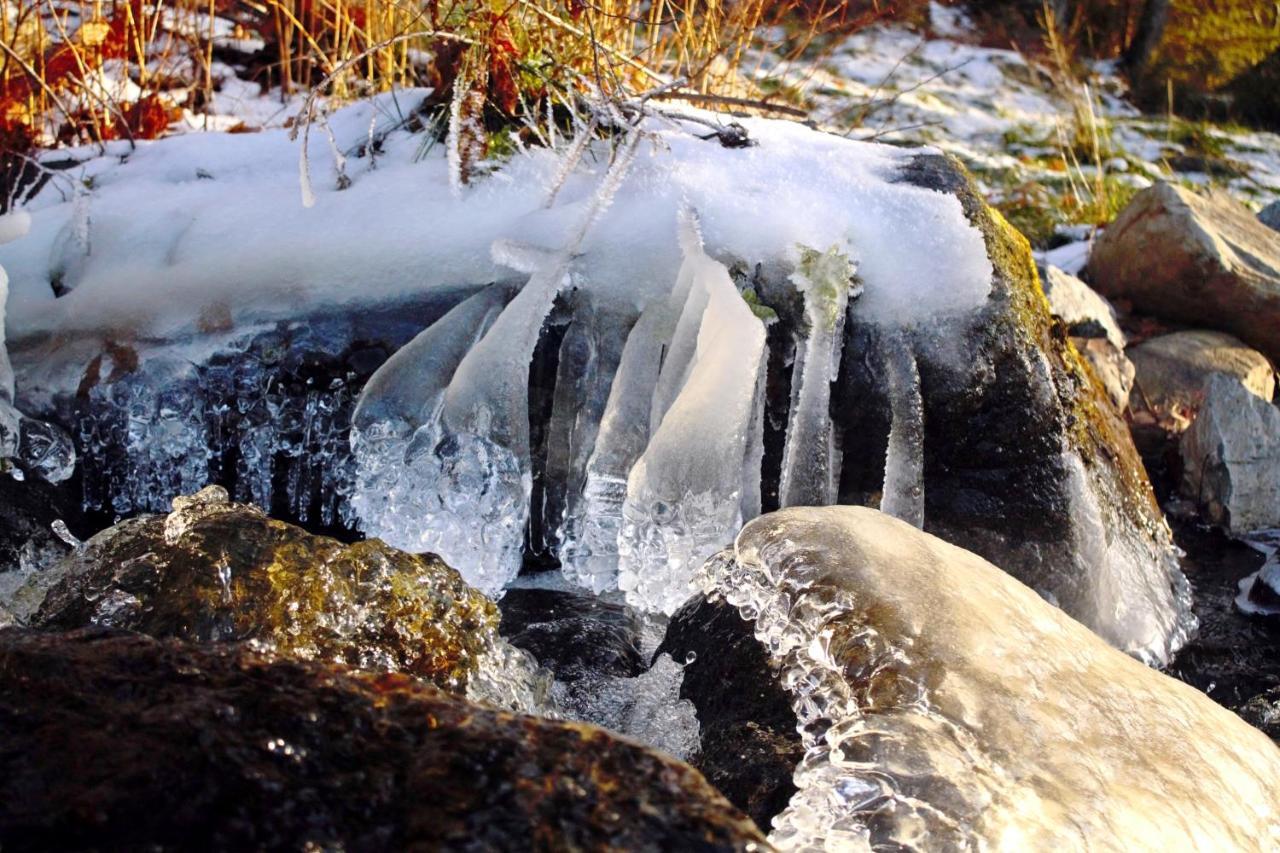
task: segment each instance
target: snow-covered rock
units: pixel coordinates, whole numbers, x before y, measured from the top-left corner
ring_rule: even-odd
[[[1089,279],[1104,296],[1127,299],[1138,310],[1179,322],[1230,332],[1273,359],[1280,358],[1280,243],[1274,231],[1259,222],[1252,210],[1221,192],[1200,195],[1188,189],[1162,182],[1138,194],[1096,241],[1088,265]]]
[[[1032,591],[982,559],[865,507],[789,508],[747,524],[731,549],[708,564],[705,584],[740,610],[781,669],[780,678],[791,694],[808,751],[795,776],[799,792],[774,822],[770,840],[781,849],[877,849],[906,843],[919,849],[1271,849],[1280,843],[1275,804],[1280,796],[1280,749],[1262,734],[1198,691],[1118,653]]]
[[[1183,464],[1182,488],[1185,494],[1203,505],[1213,521],[1238,534],[1280,526],[1280,409],[1251,392],[1236,378],[1214,373],[1204,385],[1204,402],[1195,421],[1182,437],[1180,447]]]
[[[1206,380],[1215,374],[1231,377],[1250,393],[1270,403],[1275,391],[1275,370],[1267,358],[1231,335],[1214,331],[1195,330],[1171,333],[1150,339],[1126,351],[1135,368],[1138,392],[1131,396],[1134,412],[1147,412],[1159,423],[1179,432],[1193,420],[1204,401]]]
[[[567,170],[558,151],[525,150],[454,198],[443,152],[426,153],[385,97],[332,116],[339,150],[350,150],[342,181],[316,180],[316,205],[302,207],[294,175],[299,150],[280,132],[166,140],[82,164],[94,191],[65,201],[48,188],[31,203],[32,233],[0,251],[20,294],[8,323],[24,399],[74,428],[92,461],[85,499],[122,515],[162,507],[172,495],[214,480],[286,517],[358,529],[410,550],[435,549],[477,586],[498,594],[529,552],[561,560],[569,577],[599,591],[625,584],[637,604],[671,610],[686,596],[688,575],[744,521],[777,504],[785,470],[787,502],[832,500],[882,506],[984,555],[1035,586],[1119,647],[1150,660],[1165,661],[1191,626],[1172,545],[1126,432],[1067,343],[1055,337],[1027,244],[982,202],[958,165],[934,153],[858,143],[784,122],[743,121],[756,146],[724,149],[701,128],[651,119],[634,150],[595,143],[595,156]],[[683,208],[698,212],[701,246],[677,226]],[[833,276],[803,271],[805,257],[844,270]],[[344,448],[355,407],[355,458]],[[333,163],[318,155],[310,171],[321,178]],[[384,360],[356,407],[353,397]],[[385,353],[419,337],[394,359]]]

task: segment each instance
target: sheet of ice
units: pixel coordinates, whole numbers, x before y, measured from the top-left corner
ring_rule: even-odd
[[[880,510],[921,529],[924,523],[924,415],[919,373],[909,337],[902,333],[891,333],[885,345],[885,370],[891,413],[891,419]]]
[[[733,548],[710,561],[700,579],[704,589],[736,606],[768,649],[800,720],[806,753],[794,776],[799,791],[774,821],[770,841],[781,850],[960,849],[1274,849],[1280,842],[1275,804],[1280,796],[1280,751],[1268,738],[1199,692],[1124,655],[990,563],[881,513],[859,507],[789,508],[746,525]]]
[[[803,295],[808,334],[798,345],[792,380],[792,397],[779,490],[779,500],[782,507],[801,505],[828,505],[836,502],[836,482],[839,472],[834,463],[833,430],[829,411],[831,387],[836,378],[843,349],[843,330],[855,269],[846,252],[835,245],[824,253],[802,248],[798,269],[790,278]]]
[[[683,386],[629,476],[619,539],[619,584],[632,606],[671,613],[689,596],[693,574],[706,558],[722,546],[742,522],[743,463],[747,457],[749,434],[756,416],[758,380],[764,355],[765,331],[732,282],[727,269],[704,252],[692,218],[684,218],[681,242],[686,253],[683,274],[691,274],[690,293],[703,288],[708,296],[698,332],[696,349]]]

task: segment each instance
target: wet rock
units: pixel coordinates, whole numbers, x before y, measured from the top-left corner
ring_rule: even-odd
[[[498,604],[501,613],[500,632],[511,644],[528,652],[564,682],[574,682],[589,676],[631,678],[639,675],[648,667],[640,652],[640,624],[635,612],[623,604],[606,601],[599,597],[552,589],[516,588],[508,590]]]
[[[75,518],[77,506],[67,490],[33,479],[19,481],[5,473],[0,473],[0,625],[24,619],[40,604],[39,599],[15,601],[15,595],[37,574],[55,564],[70,550],[69,546],[55,535],[53,525],[57,522]]]
[[[1248,701],[1239,709],[1241,717],[1276,741],[1280,741],[1280,686],[1254,697]]]
[[[1156,662],[1166,661],[1190,631],[1188,597],[1167,529],[1127,427],[1103,385],[1052,318],[1026,240],[985,203],[959,165],[944,157],[921,155],[903,172],[902,180],[956,196],[973,225],[983,234],[993,267],[992,292],[986,306],[966,320],[952,323],[942,337],[921,329],[914,340],[924,406],[923,466],[924,528],[930,532],[986,558],[1029,585],[1059,601],[1064,610],[1121,649]],[[850,314],[840,374],[831,407],[843,456],[839,503],[877,506],[884,477],[889,414],[883,367],[884,343],[875,329],[859,321],[856,308]]]
[[[1236,534],[1280,526],[1280,410],[1249,391],[1237,379],[1213,373],[1205,384],[1204,403],[1196,420],[1182,436],[1180,447],[1183,467],[1182,492],[1204,507],[1210,520]]]
[[[1136,309],[1166,319],[1229,332],[1273,359],[1280,357],[1280,245],[1273,231],[1262,224],[1248,208],[1223,193],[1200,194],[1163,182],[1139,193],[1095,242],[1088,268],[1090,282],[1105,296],[1129,300]]]
[[[7,850],[199,849],[490,850],[512,849],[745,850],[764,841],[756,829],[688,766],[587,725],[549,721],[485,709],[406,676],[352,673],[332,664],[284,659],[251,644],[193,645],[113,632],[37,633],[11,629],[0,631],[0,844]]]
[[[1126,337],[1120,328],[1115,310],[1106,300],[1078,278],[1052,265],[1039,267],[1042,284],[1052,314],[1067,325],[1070,336],[1078,338],[1105,338],[1116,348],[1122,351],[1126,345]]]
[[[1259,212],[1258,217],[1259,221],[1276,231],[1280,231],[1280,200],[1272,202]]]
[[[691,599],[673,616],[658,654],[669,654],[675,661],[686,661],[681,697],[694,702],[701,727],[701,751],[692,762],[726,797],[762,827],[768,827],[773,817],[784,809],[796,789],[791,777],[804,754],[791,699],[779,682],[762,644],[755,638],[751,625],[740,617],[734,607],[699,595]]]
[[[1239,585],[1240,593],[1236,600],[1237,607],[1244,612],[1252,615],[1280,616],[1280,561],[1273,556],[1258,572],[1242,580]]]
[[[1248,391],[1264,401],[1271,401],[1275,390],[1275,370],[1267,358],[1231,335],[1212,331],[1196,330],[1177,332],[1152,338],[1128,350],[1127,354],[1137,370],[1136,382],[1137,392],[1132,395],[1132,408],[1136,416],[1149,418],[1172,432],[1181,432],[1189,425],[1204,402],[1205,384],[1210,374],[1220,374],[1235,379]]]
[[[1074,338],[1070,339],[1081,356],[1088,364],[1094,375],[1106,391],[1107,396],[1118,411],[1124,411],[1128,406],[1137,371],[1123,349],[1119,349],[1107,338]]]
[[[286,654],[367,669],[398,671],[428,679],[447,689],[463,691],[497,636],[498,613],[495,606],[434,555],[410,555],[372,539],[349,546],[272,519],[256,507],[229,502],[221,487],[208,487],[193,497],[176,499],[171,515],[132,518],[93,537],[61,567],[66,577],[50,590],[31,624],[59,630],[98,625],[199,642],[264,641]]]
[[[788,508],[747,523],[727,558],[711,565],[708,587],[748,615],[777,656],[783,680],[795,698],[809,750],[796,778],[800,791],[774,823],[774,834],[798,846],[867,843],[871,849],[896,847],[906,839],[917,849],[979,849],[1014,842],[1020,848],[1270,849],[1280,843],[1274,807],[1280,796],[1280,748],[1203,694],[1119,652],[992,564],[882,513],[859,507]]]

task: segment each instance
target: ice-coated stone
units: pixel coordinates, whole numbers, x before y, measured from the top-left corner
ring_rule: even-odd
[[[1181,438],[1180,449],[1183,462],[1182,492],[1206,508],[1211,519],[1237,534],[1280,526],[1280,409],[1252,393],[1236,378],[1220,374],[1211,374],[1204,386],[1204,403],[1196,420]]]
[[[894,335],[888,343],[884,368],[890,408],[890,423],[880,510],[920,528],[924,525],[925,494],[924,473],[924,415],[919,373],[910,341],[903,335]]]
[[[92,537],[67,557],[54,573],[59,578],[28,625],[64,630],[95,625],[199,642],[258,641],[294,657],[342,662],[355,668],[410,673],[448,689],[527,711],[542,708],[537,667],[525,656],[523,675],[510,666],[512,654],[497,632],[498,612],[493,604],[435,556],[402,553],[373,538],[349,546],[270,518],[257,507],[230,502],[224,489],[213,485],[193,495],[175,498],[171,514],[133,518]],[[493,691],[503,677],[510,677],[505,698]]]
[[[746,525],[729,557],[708,563],[705,588],[738,608],[778,664],[804,732],[807,754],[795,776],[800,791],[775,821],[770,841],[782,849],[961,849],[999,847],[1075,849],[1270,849],[1280,843],[1274,804],[1280,796],[1280,750],[1266,737],[1202,694],[1119,653],[1024,585],[980,558],[868,508],[789,508]]]
[[[619,540],[619,585],[632,605],[671,613],[691,594],[690,580],[702,561],[721,547],[742,522],[744,468],[750,451],[750,434],[756,421],[760,371],[763,364],[765,331],[732,282],[726,268],[705,253],[695,221],[687,218],[682,224],[685,264],[680,274],[691,276],[690,295],[703,290],[707,295],[687,376],[643,454],[629,473]]]

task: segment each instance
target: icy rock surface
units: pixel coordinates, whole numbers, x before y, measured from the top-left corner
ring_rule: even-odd
[[[671,613],[690,595],[693,575],[708,556],[720,548],[741,524],[743,512],[743,480],[759,406],[759,378],[763,365],[765,331],[732,282],[727,269],[705,253],[694,220],[684,219],[681,240],[686,257],[680,275],[689,276],[690,302],[698,292],[706,293],[706,305],[698,325],[696,344],[678,393],[628,477],[622,527],[619,533],[619,586],[633,605]],[[685,373],[673,348],[672,362],[664,366],[657,390],[662,390],[669,368]],[[655,411],[661,403],[655,396]]]
[[[1272,849],[1279,843],[1280,751],[1269,739],[1202,694],[1123,655],[986,561],[867,508],[788,509],[747,524],[732,550],[708,562],[702,580],[707,590],[736,606],[781,667],[782,682],[791,693],[808,751],[794,778],[800,790],[776,820],[769,840],[781,849],[824,850],[906,848]]]
[[[232,503],[222,487],[210,486],[193,495],[176,497],[169,515],[136,517],[96,535],[66,558],[52,574],[61,579],[50,589],[29,625],[63,630],[96,625],[200,642],[261,641],[289,656],[340,662],[355,668],[409,673],[489,704],[527,711],[544,710],[548,680],[525,653],[511,647],[497,635],[498,614],[493,604],[435,556],[405,554],[373,538],[349,546],[269,518],[257,507]]]

